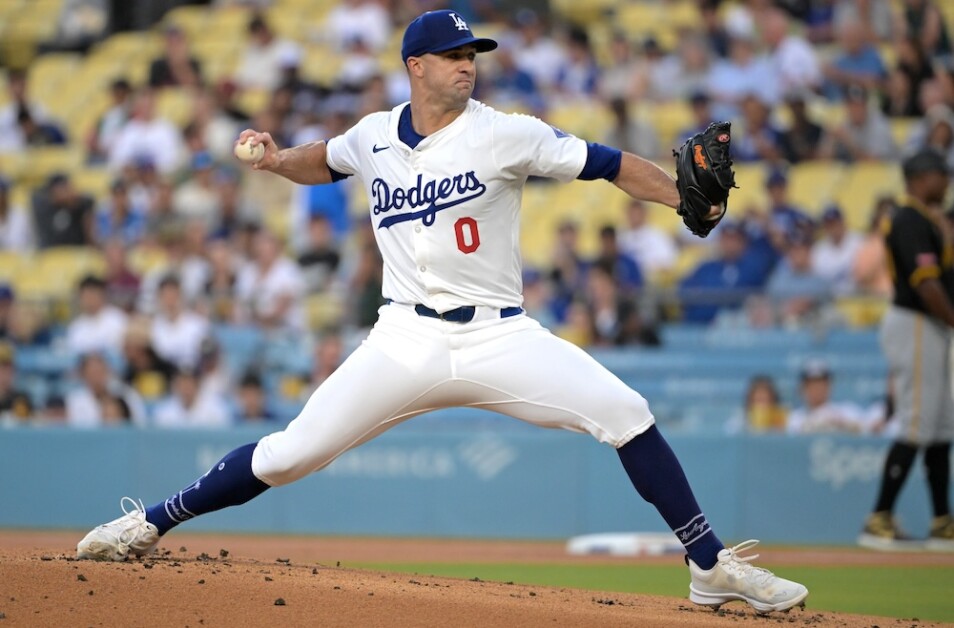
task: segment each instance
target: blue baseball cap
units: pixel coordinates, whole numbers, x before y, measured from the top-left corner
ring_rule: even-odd
[[[442,52],[473,43],[478,52],[487,52],[498,48],[497,42],[491,39],[475,37],[466,22],[455,12],[448,10],[439,10],[424,13],[411,22],[404,33],[402,45],[402,59],[405,63],[409,57],[417,57],[427,53]]]

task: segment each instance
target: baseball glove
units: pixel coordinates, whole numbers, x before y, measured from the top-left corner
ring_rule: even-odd
[[[680,201],[677,211],[685,224],[692,233],[700,237],[706,237],[725,215],[729,190],[735,186],[732,162],[729,156],[731,122],[713,122],[703,132],[694,134],[677,150],[672,151],[676,161],[677,185]],[[713,206],[721,206],[722,210],[720,214],[710,218]]]

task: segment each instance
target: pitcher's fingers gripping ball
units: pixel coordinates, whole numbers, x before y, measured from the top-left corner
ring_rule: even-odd
[[[236,157],[240,160],[247,163],[257,163],[265,156],[265,148],[263,144],[257,143],[253,143],[251,139],[243,143],[236,143],[233,151]]]
[[[735,186],[732,162],[729,153],[731,137],[729,122],[713,122],[703,131],[692,136],[678,149],[672,152],[676,159],[677,185],[680,201],[677,211],[691,232],[700,237],[706,237],[725,215],[729,190]]]
[[[247,129],[241,132],[233,147],[233,152],[240,161],[250,164],[256,170],[272,168],[277,162],[278,148],[270,134],[266,132],[259,132],[251,129]]]

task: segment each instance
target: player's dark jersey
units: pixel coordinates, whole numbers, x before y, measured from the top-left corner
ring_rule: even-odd
[[[928,314],[917,290],[918,285],[928,279],[939,279],[949,298],[954,302],[954,246],[947,226],[940,222],[942,218],[933,216],[917,199],[908,198],[892,219],[883,225],[889,269],[894,283],[894,305]]]

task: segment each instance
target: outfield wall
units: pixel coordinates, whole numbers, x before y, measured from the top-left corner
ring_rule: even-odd
[[[270,491],[247,505],[215,513],[186,524],[190,529],[250,532],[508,538],[564,538],[579,534],[614,531],[664,531],[662,519],[635,494],[613,450],[582,435],[523,427],[515,422],[454,427],[459,411],[447,411],[435,421],[401,426],[339,459],[329,468],[295,484]],[[704,436],[672,435],[669,440],[680,458],[701,503],[718,533],[729,540],[755,537],[781,543],[852,543],[874,498],[887,441],[867,437]],[[19,429],[0,430],[0,528],[85,528],[117,515],[120,496],[131,495],[152,503],[187,484],[234,447],[258,439],[264,432],[245,428],[226,431],[203,431]],[[924,474],[919,463],[903,494],[898,511],[911,533],[923,533],[929,517]]]

